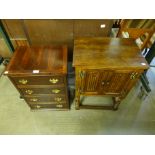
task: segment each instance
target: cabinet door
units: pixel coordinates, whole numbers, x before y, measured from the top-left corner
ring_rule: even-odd
[[[105,72],[102,72],[102,79],[100,87],[101,86],[102,93],[107,94],[120,94],[124,88],[126,84],[130,80],[129,76],[130,78],[130,74],[128,71],[127,73],[123,72],[119,72],[115,71],[115,72],[108,73],[109,76],[106,79],[105,76]]]
[[[109,74],[108,78],[105,78],[105,76],[107,73],[103,71],[102,74],[102,78],[101,78],[102,80],[100,84],[100,93],[110,95],[110,94],[113,95],[119,95],[123,96],[130,90],[133,85],[137,80],[139,76],[139,73],[132,71],[128,70],[130,71],[115,71],[110,73],[112,74],[108,73],[108,76]]]
[[[97,93],[99,88],[100,72],[97,70],[84,70],[86,71],[81,71],[81,92],[86,92]]]

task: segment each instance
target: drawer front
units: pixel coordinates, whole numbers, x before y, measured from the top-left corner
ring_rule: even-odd
[[[13,82],[17,85],[59,85],[64,84],[64,77],[62,76],[22,76],[18,77],[11,77],[12,81],[15,81]]]
[[[30,108],[35,110],[44,109],[61,109],[59,110],[64,109],[69,109],[68,105],[60,104],[56,105],[52,104],[54,105],[46,104],[39,104],[33,105],[35,104],[29,104]]]
[[[45,94],[65,94],[66,92],[65,91],[65,87],[55,86],[57,87],[51,87],[45,88],[47,87],[41,88],[31,88],[33,87],[25,88],[20,88],[20,92],[21,91],[23,95],[30,95]]]
[[[66,99],[65,95],[42,95],[38,96],[34,96],[26,97],[28,96],[24,97],[27,102],[33,104],[35,104],[47,102],[50,104],[58,104],[62,103],[65,104],[66,103]]]

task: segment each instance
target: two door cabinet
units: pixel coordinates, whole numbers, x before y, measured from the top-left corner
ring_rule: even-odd
[[[113,38],[104,38],[98,37],[92,38],[88,38],[77,38],[74,43],[73,64],[75,68],[76,72],[76,95],[75,99],[76,103],[76,109],[84,108],[111,109],[117,110],[121,101],[128,93],[134,85],[139,78],[139,76],[143,73],[145,69],[148,69],[148,65],[146,61],[140,52],[133,39],[129,39]],[[80,96],[85,96],[88,95],[92,95],[111,96],[113,101],[113,106],[107,106],[83,105],[80,100]]]

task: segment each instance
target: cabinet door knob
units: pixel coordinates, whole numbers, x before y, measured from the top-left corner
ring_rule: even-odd
[[[37,98],[33,98],[29,100],[33,102],[35,102],[39,100]]]
[[[105,83],[103,80],[101,84],[104,85]]]
[[[21,80],[20,78],[19,83],[23,84],[27,84],[28,80],[22,79]]]
[[[52,92],[53,93],[57,94],[58,93],[61,91],[58,89],[53,89]]]
[[[109,85],[110,83],[111,82],[106,82],[106,85]]]
[[[25,92],[30,95],[33,93],[33,90],[26,90]]]
[[[51,79],[50,77],[49,82],[53,84],[54,84],[58,82],[60,80],[56,79]]]

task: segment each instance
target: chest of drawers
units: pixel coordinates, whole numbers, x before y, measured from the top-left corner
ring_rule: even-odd
[[[32,109],[61,109],[61,110],[70,108],[69,107],[68,99],[67,82],[66,76],[67,74],[67,47],[65,46],[42,46],[38,47],[21,47],[17,48],[9,64],[6,69],[5,73],[9,78],[17,89],[21,95],[30,107]]]
[[[133,39],[109,38],[104,38],[98,37],[92,38],[83,38],[77,38],[74,43],[73,62],[73,66],[75,67],[76,75],[76,99],[75,97],[76,105],[76,109],[84,108],[111,109],[115,110],[119,108],[118,107],[122,99],[127,95],[130,90],[134,85],[143,71],[149,67],[146,61],[142,55],[141,55],[139,50],[135,43]],[[106,106],[84,105],[80,100],[80,96],[85,96],[87,95],[92,95],[111,96],[113,100],[113,105]]]

